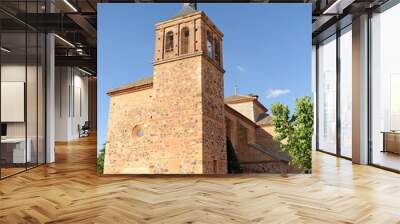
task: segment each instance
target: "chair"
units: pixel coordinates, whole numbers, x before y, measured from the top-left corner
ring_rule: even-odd
[[[89,134],[90,124],[89,126],[89,121],[85,121],[84,125],[80,127],[80,125],[78,125],[79,137],[79,138],[83,137],[87,137]]]

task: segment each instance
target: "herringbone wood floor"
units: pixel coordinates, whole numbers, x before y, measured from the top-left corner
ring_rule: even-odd
[[[66,144],[57,144],[56,164],[43,166],[4,180],[0,181],[0,223],[173,223],[355,223],[400,223],[400,175],[381,170],[373,167],[353,165],[348,161],[320,153],[313,153],[313,175],[291,175],[287,176],[275,175],[234,176],[216,177],[162,177],[114,176],[100,177],[96,175],[95,168],[96,143],[94,137]]]

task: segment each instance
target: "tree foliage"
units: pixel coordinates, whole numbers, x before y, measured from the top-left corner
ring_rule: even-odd
[[[311,102],[311,98],[306,96],[296,99],[294,115],[290,116],[290,112],[287,105],[279,103],[273,104],[272,107],[273,120],[277,134],[275,138],[280,144],[282,150],[288,152],[291,158],[289,163],[298,167],[306,173],[311,173],[311,152],[313,128],[313,103]]]
[[[105,144],[103,144],[103,148],[99,151],[99,154],[97,158],[97,173],[99,174],[103,174],[104,168],[104,164],[105,148]]]

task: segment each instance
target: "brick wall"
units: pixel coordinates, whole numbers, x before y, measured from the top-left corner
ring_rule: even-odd
[[[110,107],[108,139],[105,162],[105,173],[120,173],[145,174],[149,173],[166,174],[223,174],[227,172],[224,106],[223,70],[222,65],[218,65],[206,56],[205,31],[211,32],[214,38],[222,42],[222,34],[212,23],[203,12],[197,12],[192,14],[162,22],[156,24],[156,34],[153,70],[153,84],[152,89],[148,90],[111,96]],[[189,28],[188,54],[182,54],[180,43],[181,32],[184,27]],[[170,30],[173,34],[173,46],[172,51],[166,51],[164,46],[166,35]],[[139,130],[144,136],[134,136]]]
[[[262,126],[256,129],[257,143],[258,144],[263,146],[269,148],[273,149],[277,151],[280,151],[280,148],[279,143],[278,143],[273,139],[276,135],[276,133],[274,129],[274,126],[270,125],[266,126]]]
[[[149,126],[151,114],[151,110],[153,90],[151,89],[135,92],[127,93],[110,97],[110,102],[108,123],[106,151],[105,157],[104,172],[106,174],[125,173],[150,173],[149,167],[152,159],[149,155],[150,153],[145,146],[149,140],[148,137]],[[138,125],[143,127],[144,137],[138,137],[133,129]]]
[[[229,137],[235,150],[235,152],[240,162],[250,162],[269,161],[273,159],[266,154],[262,152],[256,150],[249,147],[249,144],[257,142],[256,135],[256,127],[245,122],[234,114],[229,112],[225,111],[225,116],[228,121],[229,125],[226,126],[226,133],[230,133]]]
[[[203,126],[203,163],[204,165],[203,169],[205,174],[213,173],[222,174],[227,173],[226,142],[224,107],[224,81],[223,72],[221,71],[204,56],[202,59],[202,92]]]
[[[159,64],[154,66],[154,108],[155,114],[151,125],[158,128],[154,134],[154,144],[164,152],[158,156],[159,163],[169,164],[167,169],[160,173],[203,173],[203,168],[202,159],[203,155],[202,150],[203,129],[202,120],[202,103],[201,94],[202,90],[201,81],[201,57],[197,56],[171,62]]]

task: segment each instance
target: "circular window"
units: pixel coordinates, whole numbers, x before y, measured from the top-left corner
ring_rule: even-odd
[[[135,125],[132,129],[131,135],[132,139],[134,139],[139,138],[144,136],[144,132],[143,125]]]
[[[141,137],[145,134],[144,133],[143,129],[138,129],[136,133],[137,137]]]

